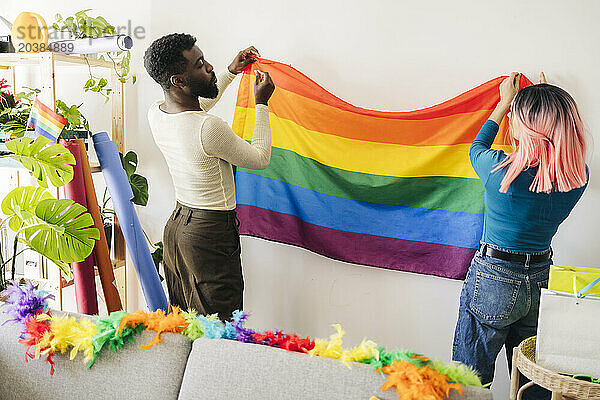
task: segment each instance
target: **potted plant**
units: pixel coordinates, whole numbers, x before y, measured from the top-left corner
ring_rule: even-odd
[[[4,99],[6,95],[6,98],[11,97],[11,93],[9,89],[10,87],[7,80],[3,78],[1,79],[0,80],[0,98],[2,98],[1,102],[0,103],[4,103]]]
[[[134,195],[132,201],[135,205],[146,206],[148,202],[149,193],[148,180],[143,176],[136,173],[138,162],[138,155],[133,151],[128,151],[124,156],[119,152],[123,167],[128,177],[131,188]],[[107,206],[111,199],[108,195],[107,189],[105,189],[102,202],[100,209],[107,239],[110,245],[110,238],[112,237],[113,223],[115,211]],[[151,247],[153,260],[157,269],[162,261],[163,249],[163,244],[161,241],[153,243],[144,230],[144,234],[148,243]],[[163,280],[162,276],[159,275],[160,279]]]
[[[103,196],[102,202],[99,207],[104,230],[108,246],[110,252],[112,240],[112,235],[114,228],[114,221],[115,211],[111,208],[108,207],[108,204],[111,199],[108,193],[107,188],[105,188]]]
[[[51,26],[58,31],[67,31],[73,39],[92,38],[96,38],[108,35],[116,35],[116,29],[103,16],[92,17],[87,14],[91,9],[86,9],[77,12],[72,16],[64,17],[60,14],[56,14],[55,21]],[[120,82],[125,83],[130,79],[134,84],[136,81],[136,75],[129,75],[131,54],[129,50],[111,53],[109,52],[99,56],[98,59],[105,60],[105,55],[113,64],[116,73]],[[112,89],[107,86],[108,82],[105,78],[101,78],[94,75],[88,59],[91,55],[83,55],[87,63],[90,77],[86,82],[84,86],[84,90],[99,93],[108,101]],[[117,62],[120,62],[120,68],[117,68]]]
[[[90,134],[89,122],[79,109],[83,104],[67,106],[62,100],[56,100],[56,112],[67,119],[67,123],[61,133],[60,137],[64,139],[75,139],[80,138],[86,140]]]
[[[17,187],[7,194],[1,203],[2,212],[7,216],[0,224],[0,228],[6,225],[15,233],[13,253],[9,261],[12,261],[12,273],[14,278],[17,242],[45,257],[58,266],[67,280],[72,278],[72,272],[69,263],[83,261],[92,251],[96,240],[100,238],[100,234],[94,226],[92,217],[83,206],[71,200],[65,199],[56,200],[46,189],[50,183],[57,188],[63,186],[73,178],[74,157],[65,147],[42,136],[36,138],[22,137],[5,142],[11,154],[2,157],[9,157],[23,164],[37,180],[38,186]]]
[[[122,165],[127,175],[134,196],[132,200],[134,204],[143,206],[147,205],[148,199],[148,183],[146,178],[136,173],[138,159],[137,154],[133,151],[129,151],[123,157],[123,153],[119,153]],[[107,188],[105,188],[101,205],[100,206],[100,211],[102,218],[106,235],[110,247],[110,238],[112,237],[113,223],[115,212],[109,205],[111,198],[108,194]]]
[[[24,92],[18,93],[14,96],[8,92],[2,92],[0,102],[0,131],[7,133],[11,139],[23,136],[27,130],[27,123],[31,109],[36,97],[40,92],[40,90],[26,87]],[[81,104],[68,106],[63,100],[57,99],[55,106],[55,111],[60,115],[67,119],[67,123],[61,133],[60,138],[67,139],[81,138],[86,139],[89,137],[90,129],[88,120],[80,111]]]
[[[27,129],[27,123],[33,102],[40,91],[38,89],[26,88],[25,91],[14,95],[7,91],[2,93],[0,103],[0,132],[3,132],[11,138],[15,138],[22,137]]]

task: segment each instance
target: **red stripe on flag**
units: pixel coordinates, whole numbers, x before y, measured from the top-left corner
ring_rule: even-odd
[[[38,108],[39,111],[45,113],[47,117],[47,118],[52,119],[58,123],[58,124],[62,124],[64,126],[68,121],[68,120],[55,112],[48,107],[38,99],[36,97],[36,103],[35,101],[34,107]]]

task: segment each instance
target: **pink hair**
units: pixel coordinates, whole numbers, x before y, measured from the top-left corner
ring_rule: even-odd
[[[585,165],[586,147],[583,124],[576,103],[567,92],[553,85],[539,84],[524,88],[516,96],[511,107],[512,117],[510,121],[510,130],[517,128],[520,135],[517,149],[509,154],[491,172],[507,167],[505,175],[501,183],[500,192],[506,192],[511,184],[521,172],[530,167],[539,167],[529,189],[530,191],[549,193],[553,191],[566,192],[585,185],[587,180]],[[514,146],[514,139],[510,135]]]

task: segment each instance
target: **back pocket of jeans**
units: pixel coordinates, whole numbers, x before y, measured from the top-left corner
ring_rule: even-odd
[[[473,312],[481,318],[489,322],[498,321],[504,321],[509,319],[516,303],[521,283],[520,281],[477,271],[474,291],[470,307]]]

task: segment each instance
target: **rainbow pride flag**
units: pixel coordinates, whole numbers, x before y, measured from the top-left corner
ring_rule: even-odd
[[[504,77],[494,79],[439,105],[411,112],[383,112],[356,107],[338,98],[292,67],[261,58],[245,71],[239,87],[233,130],[245,140],[251,140],[254,128],[254,70],[268,71],[277,87],[269,103],[273,145],[270,166],[260,171],[238,168],[236,172],[237,212],[242,223],[239,233],[302,247],[331,258],[352,263],[459,279],[463,279],[481,238],[483,225],[483,186],[470,164],[469,149],[471,142],[499,100],[498,86]],[[495,147],[503,149],[508,126],[503,122]],[[531,84],[526,78],[521,84]]]
[[[27,126],[28,129],[33,129],[36,133],[56,142],[68,120],[52,110],[36,98],[35,102],[32,108],[28,121]]]

